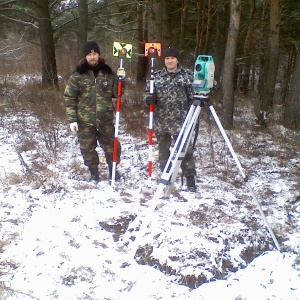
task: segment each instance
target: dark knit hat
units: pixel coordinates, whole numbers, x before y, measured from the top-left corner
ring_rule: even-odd
[[[179,52],[176,48],[170,47],[168,48],[164,51],[163,56],[165,58],[170,56],[175,57],[179,60]]]
[[[100,49],[98,45],[95,41],[90,41],[86,42],[86,43],[83,48],[84,56],[86,57],[89,53],[93,52],[97,52],[100,56]]]

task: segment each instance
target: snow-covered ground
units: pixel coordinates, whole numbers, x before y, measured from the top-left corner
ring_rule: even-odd
[[[46,137],[38,134],[37,118],[7,112],[1,116],[0,139],[1,220],[0,261],[0,299],[16,300],[81,299],[106,300],[148,299],[243,300],[300,300],[300,193],[299,134],[275,124],[264,130],[256,128],[251,108],[247,103],[240,102],[235,114],[236,129],[227,133],[265,215],[280,245],[279,252],[266,227],[255,202],[248,190],[212,118],[204,110],[195,152],[197,164],[197,193],[189,193],[178,177],[171,198],[154,198],[160,175],[155,161],[152,182],[147,176],[148,151],[147,140],[137,138],[124,130],[125,126],[121,120],[119,138],[122,144],[122,160],[118,167],[124,179],[112,189],[100,149],[101,163],[99,167],[102,179],[98,184],[88,181],[89,175],[82,162],[76,137],[71,134],[64,123],[58,129],[58,153],[46,163],[43,155],[47,152]],[[15,129],[27,127],[34,144],[31,149],[21,146],[25,135]],[[138,235],[142,227],[146,235]]]

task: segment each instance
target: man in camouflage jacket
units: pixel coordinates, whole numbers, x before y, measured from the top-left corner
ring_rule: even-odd
[[[70,77],[64,92],[64,101],[67,117],[70,124],[70,128],[73,133],[77,133],[81,153],[83,157],[84,163],[89,169],[92,180],[99,181],[99,175],[98,171],[99,159],[96,149],[97,145],[97,141],[104,152],[111,177],[112,167],[114,136],[114,106],[112,100],[117,94],[117,77],[110,67],[106,64],[104,59],[100,57],[100,50],[98,44],[93,41],[89,41],[83,46],[84,58]],[[119,142],[117,152],[117,163],[120,161],[121,147]],[[119,172],[116,172],[116,181],[120,178]]]
[[[179,64],[179,51],[174,48],[168,48],[164,53],[164,68],[154,74],[155,95],[147,95],[145,100],[148,105],[153,104],[155,105],[154,117],[154,131],[158,140],[159,154],[159,161],[161,172],[163,170],[170,154],[170,148],[172,141],[176,140],[187,113],[189,107],[192,102],[193,96],[191,87],[193,80],[193,72],[185,69]],[[183,175],[186,179],[188,189],[192,191],[196,191],[195,180],[196,173],[192,147],[190,146],[184,159],[181,165]]]

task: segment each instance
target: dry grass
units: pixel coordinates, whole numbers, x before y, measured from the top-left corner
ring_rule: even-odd
[[[148,117],[148,108],[144,101],[143,97],[145,88],[143,84],[132,84],[127,81],[124,90],[124,94],[121,100],[121,117],[123,118],[123,122],[124,130],[132,135],[137,138],[140,138],[147,141],[148,127],[147,119]]]

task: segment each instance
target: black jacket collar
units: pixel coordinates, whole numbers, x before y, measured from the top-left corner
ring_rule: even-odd
[[[112,74],[114,73],[110,67],[104,62],[100,59],[99,60],[99,70],[101,73],[105,73]],[[76,71],[81,74],[86,73],[90,70],[90,69],[87,64],[86,60],[85,60],[76,66]]]

